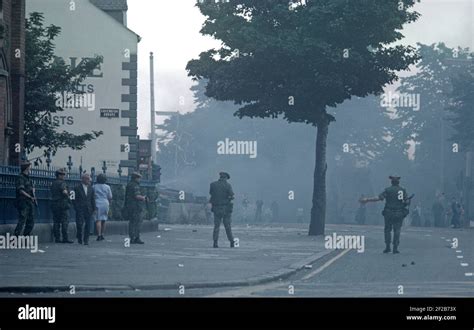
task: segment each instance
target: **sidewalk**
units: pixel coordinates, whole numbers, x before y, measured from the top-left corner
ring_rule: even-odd
[[[50,244],[54,241],[53,232],[53,223],[36,223],[31,235],[37,236],[40,244]],[[126,235],[128,232],[128,221],[107,221],[107,232],[110,234]],[[147,220],[143,221],[141,229],[141,233],[156,231],[158,228],[159,222],[155,219],[153,220]],[[0,235],[4,236],[8,233],[13,234],[16,224],[8,224],[6,225],[0,225]],[[76,225],[74,220],[70,219],[68,227],[68,234],[70,238],[76,238]],[[91,223],[92,228],[96,224]]]
[[[106,236],[106,241],[100,242],[92,241],[89,246],[45,243],[39,243],[40,252],[32,253],[28,250],[0,250],[0,292],[50,292],[55,290],[68,291],[73,284],[76,291],[109,290],[127,290],[176,289],[182,284],[187,288],[198,287],[213,287],[256,284],[263,283],[292,275],[299,269],[331,252],[324,248],[324,239],[320,237],[308,237],[306,226],[287,228],[277,226],[267,227],[234,226],[234,237],[239,238],[240,246],[231,250],[222,227],[219,249],[212,249],[212,226],[160,225],[160,231],[141,235],[146,245],[132,245],[126,248],[123,240],[127,237],[120,235]]]

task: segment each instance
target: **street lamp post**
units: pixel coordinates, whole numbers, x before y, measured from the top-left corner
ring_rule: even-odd
[[[122,166],[119,164],[117,172],[118,172],[119,177],[119,181],[121,180],[122,174]]]
[[[68,169],[68,176],[70,176],[70,173],[73,165],[72,158],[71,156],[68,156],[68,161],[66,165],[67,165]]]
[[[52,161],[51,158],[51,153],[52,152],[48,151],[46,153],[46,162],[48,171],[50,170],[50,166]]]

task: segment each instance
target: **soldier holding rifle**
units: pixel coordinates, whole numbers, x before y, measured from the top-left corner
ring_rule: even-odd
[[[143,219],[144,208],[144,204],[148,203],[148,197],[141,194],[140,187],[141,174],[135,172],[131,174],[131,180],[128,184],[126,188],[125,198],[125,202],[122,214],[129,222],[129,235],[131,244],[145,244],[140,238],[140,232],[141,226]]]
[[[18,211],[19,216],[17,225],[14,232],[14,236],[20,236],[24,228],[23,236],[29,236],[34,226],[34,215],[33,208],[37,204],[34,187],[29,175],[32,163],[26,162],[21,164],[21,172],[17,178],[16,183],[16,196],[15,205]]]
[[[386,188],[378,197],[362,198],[358,201],[364,203],[381,201],[385,200],[385,207],[382,213],[385,221],[385,226],[384,230],[386,247],[383,253],[387,253],[391,252],[391,233],[393,229],[393,253],[398,255],[399,251],[398,248],[400,239],[400,235],[403,219],[409,214],[408,207],[414,195],[408,197],[406,190],[400,186],[400,176],[396,175],[393,175],[388,177],[391,181],[391,186]]]

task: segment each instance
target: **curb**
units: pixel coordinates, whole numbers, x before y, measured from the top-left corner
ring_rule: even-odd
[[[75,292],[100,291],[133,291],[166,290],[177,289],[182,285],[185,289],[208,288],[214,288],[244,286],[253,286],[267,283],[287,278],[304,269],[305,265],[311,264],[332,253],[337,253],[339,250],[331,250],[318,252],[312,256],[283,268],[260,275],[251,277],[244,280],[213,282],[196,282],[167,284],[145,285],[74,285]],[[0,293],[32,293],[65,292],[69,292],[72,288],[69,286],[60,285],[62,286],[22,286],[0,287]]]
[[[53,223],[39,223],[34,225],[35,226],[31,234],[37,236],[38,236],[38,243],[49,243],[53,242]],[[115,221],[109,220],[107,223],[106,235],[128,235],[128,221]],[[151,220],[147,220],[143,221],[141,229],[142,233],[158,231],[159,227],[159,221],[155,219]],[[12,235],[16,226],[17,225],[11,224],[6,225],[0,225],[0,235],[6,235],[6,233],[10,233]],[[68,234],[70,238],[76,238],[76,227],[75,220],[71,220],[68,225]],[[90,228],[93,229],[94,225]]]

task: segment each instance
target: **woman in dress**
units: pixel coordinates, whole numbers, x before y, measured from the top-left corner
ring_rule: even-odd
[[[106,222],[108,219],[108,214],[110,206],[112,199],[112,194],[110,186],[106,184],[107,180],[105,174],[99,174],[97,177],[97,182],[94,186],[95,198],[96,206],[97,210],[96,217],[97,241],[101,241],[105,239],[103,235],[105,231]]]

